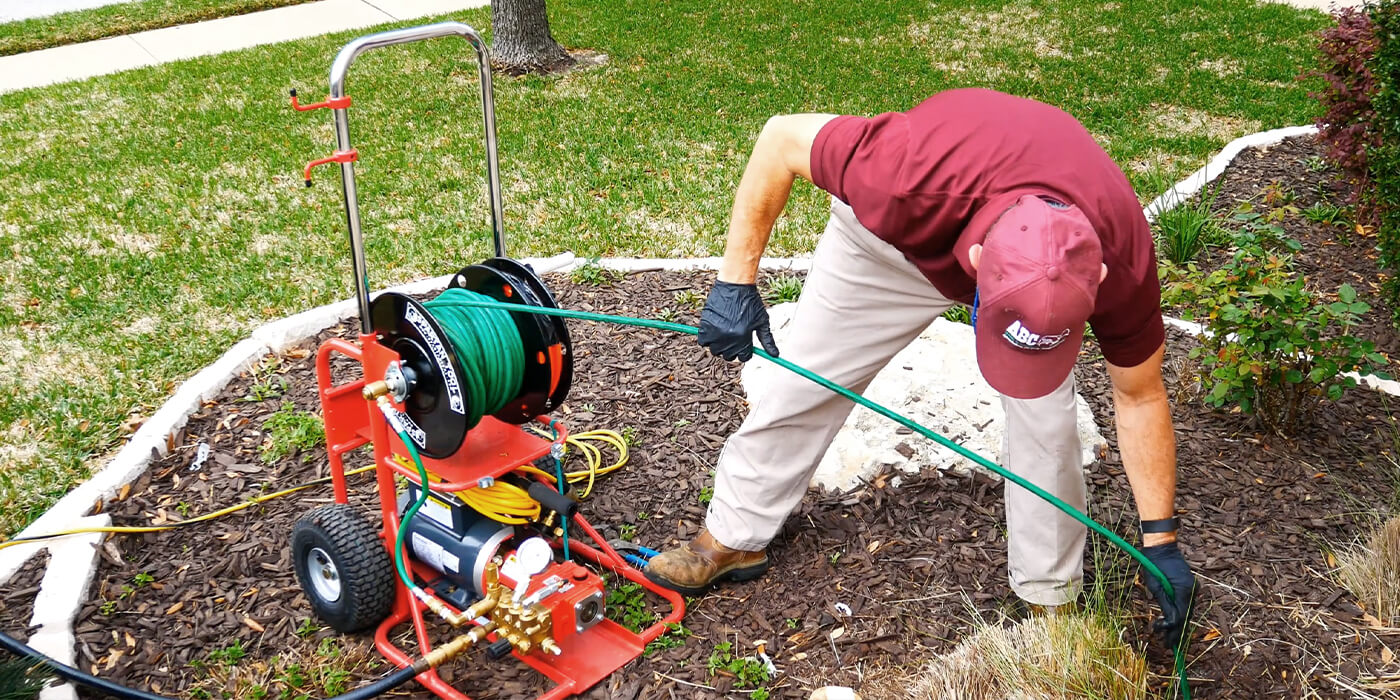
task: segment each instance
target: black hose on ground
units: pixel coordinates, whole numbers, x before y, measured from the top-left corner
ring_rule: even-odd
[[[18,657],[30,659],[50,670],[61,679],[125,700],[174,700],[167,697],[113,683],[57,661],[0,631],[0,647]],[[403,684],[423,671],[415,666],[407,666],[399,669],[385,677],[335,697],[330,700],[369,700]]]

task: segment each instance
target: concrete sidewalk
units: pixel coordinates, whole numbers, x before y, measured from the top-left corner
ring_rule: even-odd
[[[261,45],[486,6],[490,0],[320,0],[310,3],[144,32],[10,56],[0,57],[0,94],[35,87]]]

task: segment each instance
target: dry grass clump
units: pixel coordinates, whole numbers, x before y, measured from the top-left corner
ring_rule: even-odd
[[[954,650],[935,659],[909,687],[908,697],[917,700],[1056,700],[1074,698],[1100,698],[1106,700],[1135,700],[1148,698],[1148,674],[1144,657],[1121,639],[1120,631],[1101,617],[1088,614],[1071,614],[1032,618],[1010,627],[986,626],[961,643]]]
[[[1379,619],[1393,624],[1400,620],[1400,517],[1394,517],[1378,529],[1365,545],[1359,544],[1337,554],[1338,577],[1341,584],[1350,591]]]

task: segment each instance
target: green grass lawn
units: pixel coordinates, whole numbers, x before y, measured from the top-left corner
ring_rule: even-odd
[[[691,256],[720,253],[732,195],[753,138],[768,115],[796,111],[867,113],[908,108],[930,93],[956,86],[988,86],[1052,102],[1083,118],[1149,198],[1198,166],[1227,140],[1253,130],[1309,122],[1315,110],[1295,76],[1312,63],[1312,33],[1324,23],[1323,15],[1249,0],[1084,2],[975,0],[935,6],[923,1],[710,0],[551,2],[553,31],[565,44],[609,53],[606,66],[560,78],[499,79],[496,88],[508,237],[512,254]],[[126,420],[152,413],[174,387],[260,323],[352,294],[337,173],[322,168],[316,188],[303,188],[300,167],[334,149],[329,113],[295,113],[285,104],[288,86],[320,96],[331,57],[352,34],[340,34],[0,96],[0,427],[0,532],[14,532],[83,478],[121,443]],[[451,271],[489,255],[474,63],[465,41],[443,40],[369,53],[356,64],[348,83],[372,286],[378,287]],[[825,194],[801,185],[772,242],[774,255],[810,252],[824,221]],[[484,28],[488,9],[456,17]]]
[[[141,0],[126,3],[0,24],[0,56],[9,55],[137,32],[302,3],[312,0]]]

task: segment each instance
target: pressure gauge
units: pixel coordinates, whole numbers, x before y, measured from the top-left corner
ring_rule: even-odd
[[[544,571],[553,561],[553,550],[547,541],[539,537],[531,537],[520,544],[515,553],[521,571],[527,576],[532,577]]]

